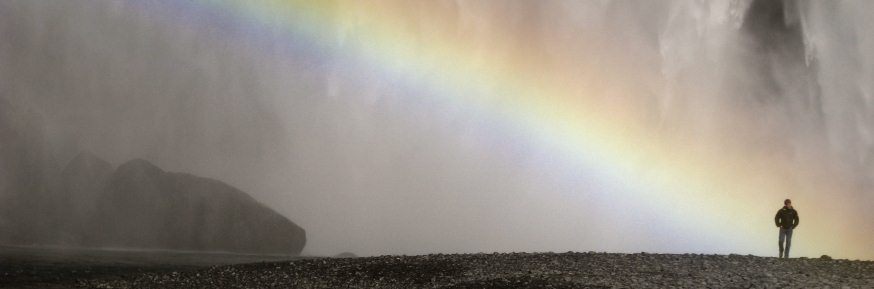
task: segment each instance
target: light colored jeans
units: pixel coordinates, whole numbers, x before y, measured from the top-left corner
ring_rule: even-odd
[[[779,239],[778,243],[780,251],[780,258],[789,258],[789,250],[790,248],[793,229],[789,228],[789,229],[780,228],[779,235]],[[784,247],[784,239],[785,241],[785,250]]]

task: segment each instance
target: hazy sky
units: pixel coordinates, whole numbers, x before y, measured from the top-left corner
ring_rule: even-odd
[[[794,198],[802,219],[793,249],[799,255],[874,258],[861,244],[874,243],[874,215],[867,208],[874,200],[874,27],[874,6],[866,1],[701,1],[326,1],[317,5],[270,5],[255,1],[48,1],[0,0],[0,96],[30,108],[43,119],[57,159],[66,160],[86,149],[117,165],[132,158],[145,158],[170,171],[183,171],[222,180],[247,192],[308,230],[304,254],[325,255],[347,251],[361,255],[496,251],[579,251],[744,253],[774,255],[777,232],[770,221],[785,197]]]

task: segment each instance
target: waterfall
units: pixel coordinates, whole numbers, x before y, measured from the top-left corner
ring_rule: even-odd
[[[866,253],[858,244],[874,240],[873,214],[867,208],[874,200],[874,3],[868,1],[761,0],[559,1],[376,1],[371,6],[349,1],[324,1],[310,12],[238,1],[43,1],[11,0],[0,3],[0,98],[28,108],[29,117],[41,120],[46,153],[63,163],[81,150],[92,151],[114,163],[142,157],[172,171],[185,171],[219,179],[245,190],[307,229],[309,254],[332,254],[349,251],[359,255],[440,252],[583,250],[672,252],[771,253],[771,218],[785,198],[793,198],[803,220],[799,240],[826,231],[846,237],[834,242],[821,239],[798,254],[852,256]],[[727,225],[697,219],[709,217],[721,220],[738,217]],[[683,192],[684,182],[697,183],[695,191]]]

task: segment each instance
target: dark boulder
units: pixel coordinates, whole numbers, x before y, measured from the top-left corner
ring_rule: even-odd
[[[357,258],[358,256],[353,253],[349,252],[345,252],[338,254],[333,257],[335,258]]]

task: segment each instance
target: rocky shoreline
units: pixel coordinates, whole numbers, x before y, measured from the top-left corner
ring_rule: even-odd
[[[90,288],[874,288],[874,261],[858,261],[802,258],[784,259],[746,255],[652,254],[579,253],[560,253],[441,254],[413,256],[387,256],[356,258],[319,258],[280,262],[269,262],[220,266],[168,272],[143,272],[123,278],[77,280],[76,286]]]

